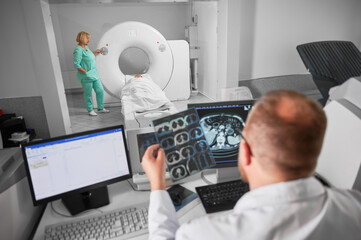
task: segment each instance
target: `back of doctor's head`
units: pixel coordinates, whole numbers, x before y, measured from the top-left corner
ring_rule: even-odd
[[[82,31],[80,32],[79,32],[76,38],[76,41],[79,43],[84,43],[87,38],[90,37],[90,34],[86,32]]]
[[[272,171],[281,172],[290,178],[306,177],[312,174],[316,166],[317,160],[321,150],[327,123],[326,115],[320,105],[311,99],[294,91],[288,90],[278,90],[270,92],[259,100],[255,105],[248,118],[245,129],[246,137],[252,150],[253,155],[259,160],[262,166],[268,171]]]

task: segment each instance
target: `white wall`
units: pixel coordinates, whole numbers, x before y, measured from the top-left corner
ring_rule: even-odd
[[[46,0],[22,0],[23,8],[25,9],[24,14],[26,20],[25,24],[28,31],[28,37],[36,75],[36,80],[41,96],[42,96],[50,133],[50,136],[53,137],[71,133],[69,114],[59,64],[58,53],[56,47],[53,25],[50,16],[50,12],[49,5]]]
[[[77,43],[75,39],[78,32],[85,31],[91,34],[89,47],[95,50],[97,43],[105,32],[116,24],[126,21],[140,21],[152,26],[162,33],[167,40],[185,39],[185,27],[189,22],[189,3],[133,3],[118,3],[96,4],[52,4],[50,5],[60,62],[65,89],[78,88],[82,87],[75,79],[76,72],[73,65],[73,50]]]
[[[256,0],[254,10],[254,35],[252,77],[254,78],[279,75],[306,73],[306,70],[296,50],[297,45],[309,42],[328,40],[344,40],[351,41],[359,48],[361,41],[361,31],[360,27],[361,19],[361,1],[357,0],[305,0],[301,1],[297,0]],[[245,64],[241,60],[241,64]]]
[[[198,85],[199,91],[208,97],[212,99],[216,99],[217,95],[218,79],[217,59],[218,55],[217,40],[217,29],[218,21],[217,14],[218,9],[217,2],[195,2],[193,6],[193,16],[197,16],[198,20],[198,43],[200,50],[199,49],[198,72]]]
[[[238,54],[239,56],[239,79],[233,81],[237,81],[241,79],[252,79],[253,54],[254,44],[255,20],[255,5],[256,1],[252,0],[239,0],[240,4],[239,13],[240,17],[239,30],[240,35],[239,50]]]
[[[55,37],[53,36],[52,25],[49,13],[47,1],[43,0],[8,0],[0,2],[0,31],[2,32],[0,40],[2,49],[0,69],[1,78],[0,97],[16,97],[41,96],[43,100],[45,111],[51,137],[67,134],[71,132],[69,115],[66,103],[64,89],[61,74],[57,57],[57,51],[55,47]]]
[[[193,5],[193,15],[198,15],[198,41],[200,49],[199,54],[199,91],[211,99],[221,99],[221,89],[238,86],[239,75],[240,43],[241,27],[236,23],[240,22],[241,16],[239,10],[241,5],[239,0],[221,0],[217,1],[195,1]]]
[[[217,83],[211,84],[215,86],[215,90],[216,95],[211,97],[216,100],[219,95],[220,97],[220,92],[222,88],[226,88],[227,80],[228,80],[227,73],[228,68],[227,53],[227,49],[229,48],[228,41],[228,33],[229,33],[227,25],[228,25],[228,0],[220,0],[217,5],[217,13],[216,32],[216,38],[217,54],[216,56],[217,62],[215,62],[217,67],[216,78]],[[204,84],[210,84],[208,81]]]
[[[21,0],[2,0],[0,3],[0,30],[1,34],[0,41],[1,50],[0,59],[0,98],[15,97],[39,96],[40,95],[37,83],[36,82],[35,68],[33,62],[33,58],[27,33]]]
[[[239,79],[240,69],[239,70],[240,52],[240,39],[241,31],[243,30],[239,24],[234,24],[241,22],[242,16],[240,11],[241,5],[241,0],[220,0],[219,3],[220,6],[226,4],[226,10],[224,18],[226,19],[226,24],[225,26],[227,30],[226,35],[226,46],[227,44],[226,53],[226,58],[227,62],[226,69],[226,84],[223,86],[219,86],[219,89],[224,87],[228,88],[233,87],[237,87],[239,82],[234,80]],[[223,42],[219,42],[219,49]],[[219,62],[220,65],[222,62]],[[220,95],[217,97],[220,98]]]

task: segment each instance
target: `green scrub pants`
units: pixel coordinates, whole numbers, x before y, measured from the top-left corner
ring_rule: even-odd
[[[91,82],[81,82],[82,85],[84,90],[84,98],[86,106],[86,108],[88,112],[93,111],[92,94],[92,90],[93,88],[96,94],[97,108],[98,110],[102,110],[104,107],[103,100],[104,90],[100,80],[99,79]]]

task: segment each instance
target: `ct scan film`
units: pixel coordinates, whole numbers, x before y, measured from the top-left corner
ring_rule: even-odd
[[[182,112],[164,117],[153,121],[153,125],[155,130],[155,135],[159,144],[165,151],[166,164],[172,180],[175,181],[179,180],[205,169],[215,166],[215,161],[206,139],[203,131],[199,123],[199,118],[196,110],[192,108]]]
[[[156,144],[158,143],[155,136],[154,132],[150,132],[152,133],[148,133],[138,134],[137,137],[138,147],[140,162],[142,161],[142,158],[144,154],[148,147],[154,144]]]

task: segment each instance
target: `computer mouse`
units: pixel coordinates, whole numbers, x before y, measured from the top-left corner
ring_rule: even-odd
[[[177,193],[171,193],[170,196],[172,201],[175,207],[176,206],[180,206],[182,202],[181,196]]]

